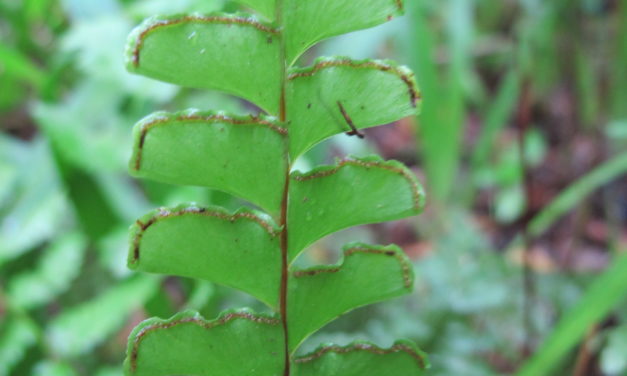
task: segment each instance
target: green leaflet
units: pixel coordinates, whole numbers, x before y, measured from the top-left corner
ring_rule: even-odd
[[[289,259],[293,260],[305,247],[328,234],[353,226],[399,219],[421,213],[424,203],[424,194],[422,188],[408,169],[397,161],[384,161],[376,156],[366,158],[341,160],[336,166],[323,166],[304,174],[296,172],[292,174],[290,183],[288,221],[290,225],[289,244]]]
[[[139,122],[134,129],[134,148],[129,167],[133,175],[175,184],[198,185],[221,190],[251,201],[274,215],[279,212],[287,165],[285,156],[287,130],[277,125],[276,119],[267,117],[231,116],[223,113],[189,110],[177,113],[156,113]]]
[[[291,69],[288,77],[287,98],[287,112],[291,120],[290,129],[290,155],[294,158],[324,139],[336,134],[351,130],[346,117],[359,129],[390,123],[405,117],[418,114],[421,95],[418,89],[412,72],[407,68],[388,61],[372,60],[364,60],[358,61],[343,57],[319,58],[312,67]]]
[[[181,313],[168,320],[150,319],[143,322],[135,328],[129,337],[125,370],[127,375],[146,376],[192,375],[199,376],[281,376],[283,372],[283,335],[280,322],[277,318],[255,314],[245,310],[224,312],[215,320],[207,321],[194,312]]]
[[[250,16],[215,13],[207,16],[192,15],[169,17],[154,17],[147,20],[132,32],[127,47],[127,67],[130,71],[160,80],[187,87],[216,89],[245,98],[272,114],[278,114],[281,78],[280,73],[278,32],[272,27],[264,24]]]
[[[354,243],[344,247],[344,260],[340,264],[293,271],[290,275],[288,302],[289,348],[294,351],[306,337],[340,315],[357,307],[398,296],[411,292],[414,277],[412,265],[401,249],[395,246],[376,246]]]
[[[376,0],[362,1],[352,0],[348,1],[332,0],[284,0],[284,11],[286,47],[286,60],[290,65],[307,49],[323,39],[353,31],[370,27],[389,21],[394,17],[403,13],[403,0]]]
[[[131,229],[131,243],[128,262],[130,268],[146,272],[183,276],[203,279],[239,289],[249,293],[272,307],[277,306],[281,269],[281,265],[278,230],[270,221],[244,209],[232,214],[220,208],[189,206],[182,205],[174,208],[163,208],[146,215],[135,223]]]
[[[429,366],[426,356],[409,341],[399,341],[389,348],[381,348],[367,342],[358,342],[344,347],[331,345],[322,346],[312,353],[295,359],[293,376],[318,376],[322,375],[333,376],[416,376],[426,375],[425,371]]]

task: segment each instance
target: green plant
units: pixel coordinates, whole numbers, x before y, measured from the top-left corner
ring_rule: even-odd
[[[250,15],[221,13],[150,18],[132,33],[126,54],[130,71],[187,87],[217,89],[243,98],[259,106],[267,115],[237,116],[221,112],[189,110],[175,113],[157,113],[139,122],[134,129],[134,149],[129,168],[133,175],[169,183],[203,186],[223,191],[255,204],[259,209],[243,208],[233,213],[217,207],[202,207],[194,204],[158,209],[133,224],[128,264],[133,270],[205,279],[250,293],[273,310],[273,314],[258,314],[248,310],[228,310],[209,322],[193,312],[183,312],[167,320],[149,319],[137,326],[130,336],[125,367],[128,375],[152,375],[190,374],[199,375],[419,375],[427,366],[425,357],[410,341],[399,341],[387,349],[358,341],[345,347],[324,345],[309,355],[295,356],[301,341],[330,321],[353,308],[408,293],[414,284],[411,263],[398,247],[351,243],[344,248],[344,261],[337,265],[299,268],[293,263],[306,247],[330,233],[352,226],[398,219],[418,214],[425,204],[422,189],[406,166],[394,161],[384,161],[376,156],[341,160],[334,166],[322,166],[304,174],[293,170],[293,162],[316,143],[343,132],[363,138],[360,129],[387,123],[415,114],[421,99],[411,71],[388,61],[356,61],[343,57],[318,59],[311,68],[294,67],[302,53],[324,38],[380,24],[403,12],[402,0],[350,1],[246,0],[267,22]]]

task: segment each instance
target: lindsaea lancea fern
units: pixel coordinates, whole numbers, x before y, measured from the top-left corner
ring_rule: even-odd
[[[224,191],[253,203],[258,210],[244,208],[232,213],[217,207],[201,207],[193,204],[155,210],[132,225],[128,265],[138,271],[199,278],[245,291],[270,307],[274,315],[257,314],[249,310],[230,310],[209,321],[192,312],[184,312],[166,320],[149,318],[131,332],[125,368],[128,375],[300,376],[315,375],[421,376],[428,363],[422,353],[410,341],[399,341],[387,349],[363,341],[345,346],[323,345],[311,354],[295,356],[302,341],[330,321],[353,308],[408,293],[413,288],[412,264],[398,247],[354,243],[346,245],[341,263],[298,270],[293,262],[307,246],[329,234],[351,226],[394,220],[418,214],[425,203],[422,189],[408,169],[400,163],[373,157],[344,159],[333,166],[318,167],[307,173],[292,171],[294,161],[315,144],[339,132],[362,137],[360,129],[388,123],[416,113],[421,98],[410,70],[387,61],[322,58],[306,69],[293,64],[304,51],[324,38],[382,23],[403,12],[402,0],[245,0],[258,16],[235,14],[190,15],[150,18],[132,33],[128,47],[128,67],[133,72],[187,87],[217,89],[243,98],[259,106],[266,115],[236,116],[220,112],[189,110],[176,113],[156,113],[139,122],[134,129],[134,148],[130,168],[135,176],[176,184],[196,185]]]

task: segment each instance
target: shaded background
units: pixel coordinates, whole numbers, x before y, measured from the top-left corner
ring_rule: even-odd
[[[578,313],[604,305],[613,309],[574,326],[587,335],[575,336],[577,345],[561,357],[553,354],[540,361],[557,366],[549,375],[627,375],[627,306],[624,293],[602,294],[589,288],[627,244],[627,2],[614,0],[407,0],[408,15],[382,26],[329,40],[302,57],[302,65],[319,55],[392,58],[415,69],[424,98],[422,115],[366,131],[366,140],[340,135],[316,147],[298,162],[299,169],[333,161],[336,156],[376,153],[405,162],[421,177],[429,193],[428,209],[420,218],[350,229],[324,239],[306,253],[311,262],[335,262],[341,245],[350,240],[400,244],[414,261],[418,280],[413,295],[358,310],[329,325],[304,344],[303,352],[326,340],[345,344],[357,337],[388,346],[398,337],[412,338],[431,356],[431,375],[489,376],[515,373],[582,297],[593,303],[577,308]],[[122,50],[129,30],[148,15],[240,9],[228,0],[0,0],[0,375],[120,375],[128,331],[147,316],[167,317],[182,309],[194,308],[210,319],[225,307],[261,306],[246,295],[207,282],[133,274],[125,268],[127,228],[138,216],[155,207],[189,201],[235,207],[239,203],[219,192],[133,180],[126,173],[133,123],[152,111],[193,107],[248,113],[257,109],[232,97],[212,92],[183,89],[125,73]],[[616,281],[616,271],[603,281]]]

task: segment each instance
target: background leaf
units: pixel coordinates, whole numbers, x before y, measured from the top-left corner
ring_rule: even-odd
[[[41,89],[45,83],[46,77],[45,73],[18,50],[14,49],[0,42],[0,66],[5,73],[17,77],[26,81],[38,89]]]
[[[39,334],[38,330],[34,324],[25,318],[17,316],[11,317],[5,316],[0,324],[0,375],[9,375],[13,367],[24,358],[30,348],[37,343]]]
[[[610,332],[608,336],[608,341],[607,345],[603,350],[601,354],[601,365],[604,372],[611,375],[615,375],[623,373],[627,370],[627,359],[625,359],[624,355],[627,351],[627,325],[623,324]]]
[[[72,218],[60,213],[65,213],[69,210],[51,159],[50,152],[44,141],[40,139],[25,148],[24,158],[10,162],[10,166],[21,172],[17,178],[11,194],[12,199],[2,207],[4,214],[0,221],[0,264],[16,257],[41,244],[56,233],[64,223],[63,218],[66,217],[66,223]],[[8,145],[13,142],[7,138],[0,138],[0,150],[9,152],[12,148]]]
[[[46,330],[46,341],[57,354],[64,356],[76,356],[88,353],[112,333],[120,328],[133,310],[138,309],[155,291],[158,285],[158,279],[147,276],[129,278],[130,279],[112,288],[88,302],[66,310],[52,321]]]
[[[55,362],[49,361],[40,363],[35,367],[35,373],[39,376],[73,376],[78,374],[73,370],[71,366],[62,362]]]
[[[51,246],[44,250],[44,254],[35,269],[14,277],[8,287],[7,295],[12,305],[25,309],[31,309],[47,303],[66,290],[79,273],[83,264],[83,259],[86,246],[86,240],[80,233],[71,233],[58,238]]]

